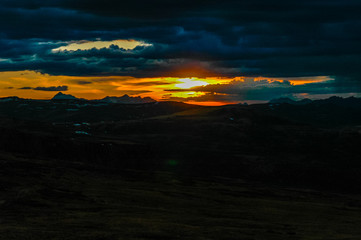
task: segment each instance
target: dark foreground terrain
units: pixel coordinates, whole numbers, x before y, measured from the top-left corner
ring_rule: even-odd
[[[0,239],[263,239],[361,239],[361,136],[359,126],[361,122],[361,104],[359,99],[332,99],[299,105],[277,103],[247,106],[237,105],[218,107],[203,107],[171,102],[139,104],[105,104],[70,101],[55,101],[7,100],[0,103]]]
[[[217,239],[361,239],[361,197],[357,195],[338,194],[312,190],[278,187],[227,178],[217,178],[209,179],[183,177],[167,172],[122,171],[116,172],[107,172],[79,163],[65,163],[61,161],[52,161],[38,160],[1,154],[1,194],[0,206],[1,212],[0,239],[78,239]]]

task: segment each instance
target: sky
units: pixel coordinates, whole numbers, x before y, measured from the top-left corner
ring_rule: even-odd
[[[155,0],[122,1],[116,0],[0,0],[0,97],[17,96],[25,98],[48,99],[60,91],[80,98],[97,99],[107,96],[148,96],[160,101],[172,100],[205,105],[218,105],[243,102],[263,102],[274,98],[285,97],[296,99],[309,98],[314,99],[332,96],[361,96],[361,0],[306,0],[300,1],[270,0],[185,0],[181,1]]]

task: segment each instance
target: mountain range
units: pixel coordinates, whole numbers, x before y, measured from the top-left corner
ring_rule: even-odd
[[[90,100],[91,101],[100,102],[113,103],[132,104],[136,104],[147,103],[156,102],[155,100],[149,97],[145,97],[143,98],[139,96],[135,97],[128,96],[126,93],[125,95],[124,95],[120,97],[112,96],[108,96],[102,99],[92,100]],[[61,92],[59,92],[51,99],[54,100],[79,100],[84,101],[82,100],[89,101],[89,100],[88,100],[81,98],[77,98],[74,96],[69,94],[65,94]]]

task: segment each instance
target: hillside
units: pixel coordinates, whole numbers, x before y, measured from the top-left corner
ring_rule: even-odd
[[[209,239],[221,240],[238,239],[357,239],[361,236],[360,205],[361,198],[357,196],[337,194],[310,190],[267,186],[228,178],[217,178],[209,179],[182,177],[168,172],[120,171],[108,171],[85,163],[43,160],[13,156],[0,152],[0,178],[1,186],[0,210],[1,216],[0,239],[27,239],[31,240],[60,239],[78,240],[93,239],[190,239],[194,240]]]
[[[357,118],[347,119],[348,114],[342,118],[342,109],[358,112],[358,106],[351,108],[342,104],[312,102],[301,106],[287,103],[251,105],[232,105],[216,107],[203,107],[174,102],[166,102],[139,104],[110,104],[100,105],[82,100],[68,100],[59,102],[28,100],[15,98],[0,102],[0,196],[0,239],[218,239],[357,239],[361,237],[360,207],[361,135]],[[320,127],[319,117],[324,113],[331,125]],[[314,118],[311,109],[317,109]],[[66,109],[79,109],[72,112]],[[338,123],[336,119],[345,119]]]
[[[22,120],[30,120],[44,122],[91,122],[110,121],[131,120],[156,116],[170,114],[192,108],[196,108],[198,106],[175,102],[155,102],[139,104],[127,104],[76,99],[39,100],[23,99],[19,99],[13,100],[9,99],[8,101],[0,101],[0,116]]]

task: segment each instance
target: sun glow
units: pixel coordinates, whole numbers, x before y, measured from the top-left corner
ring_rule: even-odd
[[[227,99],[227,95],[219,97],[220,93],[211,95],[209,93],[201,91],[197,87],[211,85],[218,86],[227,85],[232,86],[232,82],[236,81],[243,82],[248,80],[244,77],[227,78],[225,77],[208,77],[204,78],[192,77],[185,78],[175,77],[141,78],[137,78],[129,76],[55,76],[33,71],[14,71],[12,72],[0,72],[0,97],[17,96],[22,98],[45,99],[50,99],[60,90],[53,90],[62,87],[66,87],[64,93],[72,95],[79,98],[92,99],[100,99],[109,96],[122,96],[125,94],[132,96],[150,97],[158,101],[179,101],[201,105],[221,105],[235,103]],[[290,78],[281,79],[260,77],[253,78],[254,82],[265,80],[270,82],[287,80],[291,83],[290,87],[294,85],[323,82],[329,81],[330,77],[321,76],[316,77]]]
[[[184,89],[188,89],[194,87],[207,85],[210,83],[196,79],[189,78],[185,78],[183,79],[179,79],[177,80],[183,83],[175,84],[175,87]]]

